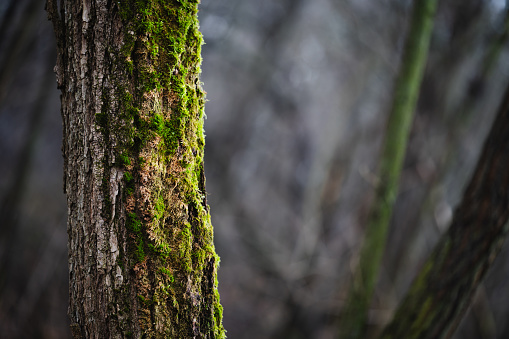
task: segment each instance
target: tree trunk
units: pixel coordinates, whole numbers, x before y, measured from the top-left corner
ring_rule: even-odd
[[[68,204],[70,299],[69,314],[74,338],[224,338],[216,275],[219,260],[213,247],[213,233],[206,199],[203,160],[204,137],[203,133],[204,93],[199,80],[202,38],[198,30],[197,10],[198,1],[133,0],[127,1],[85,0],[81,1],[48,0],[47,9],[57,37],[58,55],[56,69],[58,86],[61,92],[63,126],[64,186]]]
[[[460,204],[455,211],[452,224],[424,265],[396,313],[394,318],[384,331],[381,337],[385,339],[392,338],[448,338],[452,336],[462,316],[467,309],[477,287],[484,277],[500,249],[508,232],[509,207],[509,87],[491,131],[486,141],[476,169]]]

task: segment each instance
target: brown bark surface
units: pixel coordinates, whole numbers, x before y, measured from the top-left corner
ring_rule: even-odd
[[[203,167],[203,113],[204,93],[199,83],[201,38],[197,20],[197,2],[84,0],[80,2],[48,0],[47,9],[57,37],[58,51],[56,70],[58,86],[61,92],[63,126],[64,184],[68,207],[70,299],[69,314],[74,338],[209,338],[224,337],[216,276],[218,260],[213,247],[212,230],[205,194]]]

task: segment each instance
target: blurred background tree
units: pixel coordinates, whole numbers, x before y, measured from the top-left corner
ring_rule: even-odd
[[[206,175],[217,250],[220,256],[219,287],[224,308],[224,324],[230,338],[334,338],[358,254],[374,186],[376,166],[411,9],[411,1],[307,0],[202,0],[199,16],[204,37],[202,77],[209,102],[206,106]],[[62,192],[61,119],[53,66],[56,50],[51,25],[47,20],[43,0],[5,0],[0,3],[0,328],[1,338],[70,338],[67,314],[67,246],[65,197]],[[368,319],[370,333],[377,333],[388,321],[428,254],[450,224],[453,208],[458,204],[494,117],[509,76],[506,3],[501,0],[452,0],[439,3],[427,66],[411,133],[386,249]],[[505,286],[509,278],[509,250],[505,246],[457,331],[456,338],[508,338],[509,292]]]

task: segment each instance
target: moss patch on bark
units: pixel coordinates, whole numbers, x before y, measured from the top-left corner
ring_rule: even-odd
[[[117,166],[124,171],[123,199],[125,208],[125,223],[128,241],[128,254],[118,262],[126,276],[132,276],[137,298],[137,312],[141,328],[148,337],[178,337],[199,336],[219,338],[226,337],[222,324],[222,311],[217,290],[217,269],[219,261],[213,246],[213,231],[206,199],[203,165],[204,140],[203,127],[205,94],[199,81],[202,37],[198,29],[197,9],[198,1],[143,0],[118,2],[118,11],[124,30],[122,49],[110,54],[121,76],[114,80],[118,102],[112,104],[104,97],[103,112],[96,114],[96,124],[103,132],[106,140],[111,140],[115,149],[114,160],[105,162],[105,173],[109,173],[108,166]],[[113,208],[105,203],[104,210],[109,211]]]

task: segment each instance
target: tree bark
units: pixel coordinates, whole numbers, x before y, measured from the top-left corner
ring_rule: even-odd
[[[494,124],[486,141],[476,169],[460,204],[455,211],[451,225],[421,270],[396,313],[394,318],[384,331],[381,338],[448,338],[452,336],[462,316],[467,309],[476,289],[497,255],[507,234],[509,214],[509,89],[508,88]]]
[[[222,311],[217,290],[216,272],[219,260],[213,247],[213,231],[206,199],[203,160],[204,137],[203,133],[204,93],[199,80],[202,38],[198,28],[197,11],[198,1],[132,0],[127,1],[85,0],[79,2],[67,0],[47,0],[47,10],[57,38],[58,57],[55,69],[61,96],[63,125],[64,185],[68,206],[70,300],[69,313],[73,338],[223,338]]]

